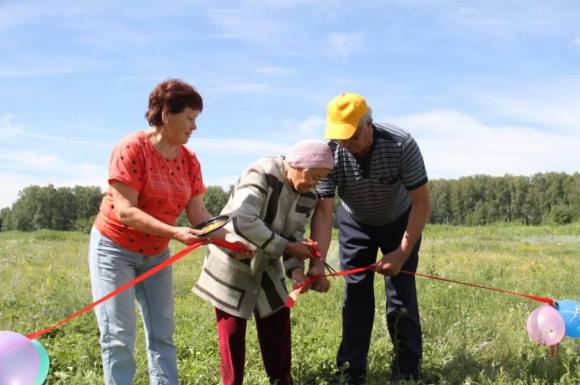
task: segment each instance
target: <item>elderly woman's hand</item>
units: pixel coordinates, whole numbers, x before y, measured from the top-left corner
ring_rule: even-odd
[[[240,260],[251,259],[255,254],[256,250],[255,246],[254,246],[247,242],[241,239],[232,233],[227,233],[225,236],[225,240],[229,242],[243,247],[243,250],[236,251],[232,250],[230,253],[236,260]]]
[[[296,289],[299,285],[303,284],[307,277],[306,276],[303,268],[295,268],[291,271],[292,285],[292,290]],[[308,291],[308,287],[306,287],[302,289],[302,293]]]
[[[310,242],[306,241],[302,241],[300,242],[290,242],[287,246],[285,250],[286,253],[294,257],[304,260],[308,259],[313,257],[312,250],[312,246]]]

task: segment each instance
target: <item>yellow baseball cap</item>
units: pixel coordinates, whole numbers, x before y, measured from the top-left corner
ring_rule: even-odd
[[[368,112],[368,108],[365,98],[359,95],[352,93],[342,93],[334,98],[328,103],[327,110],[327,119],[325,133],[325,139],[335,139],[340,140],[347,139],[353,136],[357,129],[360,119]]]

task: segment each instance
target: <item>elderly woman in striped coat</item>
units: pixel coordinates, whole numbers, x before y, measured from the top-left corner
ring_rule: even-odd
[[[305,225],[310,219],[318,200],[315,188],[320,178],[326,176],[335,165],[328,144],[315,140],[305,140],[294,145],[286,157],[258,159],[242,175],[222,212],[234,216],[228,229],[258,248],[253,259],[238,260],[226,250],[210,244],[201,275],[193,290],[197,295],[213,304],[216,312],[223,385],[241,385],[243,381],[245,354],[245,337],[247,320],[255,313],[258,338],[266,371],[271,383],[282,385],[292,384],[291,367],[291,346],[289,309],[284,306],[288,295],[285,280],[285,272],[297,285],[304,280],[304,260],[312,256],[312,244],[304,239]],[[327,291],[330,285],[324,277],[313,287],[318,291]]]

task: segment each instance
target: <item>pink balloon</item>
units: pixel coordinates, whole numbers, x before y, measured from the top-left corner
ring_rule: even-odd
[[[565,334],[565,323],[562,317],[556,309],[548,305],[544,305],[535,309],[529,316],[527,322],[527,329],[530,339],[538,343],[549,346],[557,344],[562,340]]]
[[[0,384],[13,385],[33,385],[40,367],[40,359],[37,351],[33,343],[26,337],[17,333],[9,331],[0,331]]]

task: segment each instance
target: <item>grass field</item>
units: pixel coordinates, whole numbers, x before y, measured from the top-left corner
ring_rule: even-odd
[[[525,325],[528,314],[540,304],[525,299],[473,288],[418,278],[418,290],[424,334],[424,383],[447,384],[580,384],[580,339],[564,338],[558,357],[549,357],[547,349],[528,340]],[[580,299],[580,224],[555,227],[528,227],[512,225],[495,225],[484,227],[429,226],[424,236],[418,272],[558,299]],[[0,329],[27,334],[47,327],[90,303],[90,287],[87,260],[88,235],[79,233],[41,231],[33,233],[0,233]],[[199,273],[203,253],[200,249],[174,264],[177,317],[176,343],[182,384],[219,384],[219,363],[213,308],[189,292]],[[302,296],[292,312],[293,342],[293,372],[297,384],[328,384],[335,369],[334,359],[340,339],[341,321],[340,312],[343,284],[342,279],[335,279],[328,294],[308,293]],[[39,339],[49,352],[52,362],[47,384],[102,384],[98,331],[92,311]],[[375,280],[377,297],[376,316],[369,362],[369,384],[387,384],[392,350],[386,329],[382,279]],[[247,342],[246,384],[268,384],[262,366],[253,322],[249,322]],[[143,338],[140,332],[137,344],[138,370],[135,384],[149,384]],[[328,259],[337,266],[337,250],[333,243]],[[171,244],[174,252],[182,246]]]

